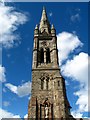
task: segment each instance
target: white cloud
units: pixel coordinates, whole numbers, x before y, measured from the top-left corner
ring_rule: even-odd
[[[6,83],[5,86],[12,91],[12,92],[17,94],[17,86],[15,86],[9,83]]]
[[[9,101],[3,101],[3,106],[7,107],[11,104],[10,103]]]
[[[85,89],[80,89],[80,90],[74,93],[77,97],[78,95],[78,101],[77,99],[76,105],[79,105],[78,110],[78,112],[82,113],[83,112],[88,112],[88,87],[87,89],[83,88]]]
[[[0,0],[0,5],[4,5],[4,0]]]
[[[28,114],[27,114],[23,117],[26,118],[25,120],[28,118]]]
[[[67,59],[70,53],[71,53],[77,48],[82,46],[83,45],[79,39],[78,36],[77,36],[74,34],[66,32],[61,32],[63,33],[59,33],[57,36],[57,45],[58,49],[59,53],[58,51],[59,59],[59,64],[61,65],[63,61]]]
[[[31,92],[31,82],[29,82],[31,81],[27,82],[19,86],[16,86],[9,83],[8,83],[4,85],[14,93],[18,95],[19,97],[23,97],[30,94]]]
[[[18,118],[20,118],[20,116],[19,115],[15,115],[13,113],[7,111],[0,108],[0,120],[1,118],[17,118],[17,120],[18,120]],[[19,119],[19,120],[21,120]]]
[[[88,88],[88,101],[90,101],[90,94],[89,94],[90,93],[90,88]],[[88,104],[88,111],[90,111],[90,104]],[[89,117],[90,117],[90,113],[89,113]],[[90,86],[88,85],[88,86]],[[90,82],[90,81],[89,81]],[[90,83],[89,84],[90,84]]]
[[[0,44],[2,44],[5,48],[9,48],[14,47],[12,46],[20,42],[19,39],[19,35],[18,35],[14,33],[18,28],[18,26],[24,24],[27,20],[27,19],[26,15],[20,12],[17,12],[14,7],[6,6],[5,6],[1,4],[0,5],[0,36],[1,36],[0,40]]]
[[[68,81],[66,80],[65,79],[65,83],[67,86],[70,85]]]
[[[83,52],[79,53],[79,55],[74,56],[73,60],[67,60],[66,64],[62,66],[61,70],[63,75],[68,77],[72,77],[71,78],[78,81],[83,84],[84,83],[86,85],[88,85],[88,54]]]
[[[88,112],[89,111],[88,104],[89,100],[88,102],[88,88],[82,88],[78,91],[74,92],[74,95],[78,97],[77,102],[76,100],[76,105],[78,105],[78,108],[77,109],[72,111],[71,114],[76,118],[84,118],[82,117],[86,118],[89,116],[83,116],[84,111],[85,112]],[[86,87],[86,86],[85,85],[85,87]]]
[[[53,14],[51,11],[49,14],[50,18]]]
[[[5,94],[6,90],[4,87],[2,90]]]
[[[4,66],[3,68],[0,64],[0,82],[5,82],[6,81],[6,77],[5,72],[6,71]]]
[[[77,55],[74,55],[74,50],[77,50],[77,48],[82,46],[83,44],[79,39],[77,35],[75,34],[77,33],[74,34],[66,32],[63,32],[57,35],[57,43],[59,58],[59,64],[61,65],[61,69],[60,67],[63,76],[65,76],[69,78],[73,78],[69,80],[73,80],[79,82],[79,86],[78,90],[74,92],[74,95],[78,97],[77,102],[76,100],[77,109],[72,111],[71,113],[75,118],[79,118],[83,117],[83,113],[86,112],[88,112],[88,79],[90,76],[90,74],[88,77],[88,72],[89,74],[90,70],[88,70],[88,66],[90,66],[90,56],[87,55],[89,54],[82,52]],[[69,58],[70,53],[73,53],[73,59],[68,60]],[[63,66],[63,61],[65,61],[65,63]]]
[[[72,22],[79,21],[80,21],[80,17],[79,13],[76,14],[71,16],[71,20]]]
[[[29,96],[28,99],[29,101],[31,98],[31,96]]]
[[[79,55],[74,56],[72,60],[67,60],[66,64],[61,66],[61,70],[63,75],[68,77],[72,78],[72,80],[78,81],[80,83],[79,90],[75,92],[74,91],[74,95],[78,97],[77,102],[76,100],[76,105],[78,105],[78,109],[73,111],[72,112],[72,116],[74,113],[74,116],[78,118],[79,117],[81,116],[82,118],[83,112],[88,112],[88,63],[90,66],[90,62],[88,62],[88,58],[89,60],[90,58],[87,53],[82,52],[78,54]]]
[[[72,111],[71,114],[72,114],[74,118],[82,118],[83,116],[83,114],[77,111]]]

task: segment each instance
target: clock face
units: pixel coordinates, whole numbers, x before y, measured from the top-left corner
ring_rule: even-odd
[[[43,46],[47,46],[47,42],[45,40],[41,43]]]

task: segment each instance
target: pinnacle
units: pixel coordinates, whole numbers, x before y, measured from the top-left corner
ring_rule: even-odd
[[[38,29],[38,26],[37,23],[35,29]]]
[[[55,29],[53,23],[51,29]]]

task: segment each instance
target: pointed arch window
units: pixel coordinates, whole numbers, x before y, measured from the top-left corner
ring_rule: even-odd
[[[60,81],[58,81],[58,86],[60,86]]]
[[[49,78],[44,77],[42,78],[41,79],[41,90],[49,90]]]
[[[44,21],[44,26],[46,22],[44,19],[43,23]]]
[[[48,90],[48,80],[46,80],[46,90]]]
[[[46,53],[46,63],[50,63],[50,50],[51,49],[47,48]]]
[[[40,63],[44,63],[44,51],[42,47],[40,50]]]
[[[41,88],[43,91],[44,87],[44,82],[45,81],[41,80]]]

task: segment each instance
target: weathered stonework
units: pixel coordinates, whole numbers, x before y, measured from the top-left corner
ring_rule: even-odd
[[[32,92],[31,98],[29,102],[28,111],[28,119],[33,118],[37,119],[41,119],[43,118],[47,120],[52,119],[58,118],[61,119],[65,118],[74,119],[70,114],[70,107],[71,109],[66,93],[65,82],[64,78],[60,75],[60,71],[58,61],[58,57],[57,42],[56,31],[53,24],[51,28],[46,14],[45,7],[43,10],[39,28],[37,24],[34,33],[34,40],[33,55],[32,74],[32,89],[31,94]]]

